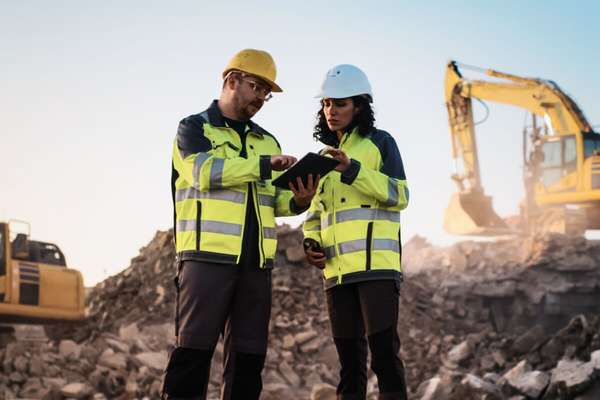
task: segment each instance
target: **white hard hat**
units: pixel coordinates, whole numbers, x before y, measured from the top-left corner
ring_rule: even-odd
[[[365,73],[356,66],[347,64],[341,64],[330,69],[327,73],[316,98],[346,98],[361,95],[368,95],[373,98],[371,86]]]

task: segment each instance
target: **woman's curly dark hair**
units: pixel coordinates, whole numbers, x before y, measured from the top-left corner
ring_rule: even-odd
[[[358,127],[358,132],[361,136],[365,136],[369,134],[373,131],[375,121],[374,112],[371,105],[371,98],[366,95],[351,96],[351,98],[355,106],[359,108],[359,112],[354,117],[352,121],[346,129],[351,128]],[[336,133],[331,131],[328,127],[323,109],[323,103],[321,100],[321,108],[316,116],[317,122],[314,128],[313,137],[325,144],[333,146],[337,146],[338,142]]]

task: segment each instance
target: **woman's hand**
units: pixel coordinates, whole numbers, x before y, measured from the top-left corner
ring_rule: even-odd
[[[341,173],[342,173],[350,166],[351,160],[342,150],[333,148],[330,148],[325,151],[325,154],[329,154],[334,158],[341,162],[336,166],[335,170]]]
[[[319,252],[313,251],[311,247],[310,247],[305,250],[305,253],[307,257],[307,261],[312,265],[320,269],[324,269],[326,267],[325,266],[326,257],[323,251]]]
[[[309,206],[313,198],[316,193],[319,183],[320,179],[320,175],[316,175],[316,179],[313,183],[313,175],[309,173],[307,180],[307,186],[305,187],[300,176],[296,178],[297,187],[290,181],[289,186],[294,195],[293,199],[296,205],[301,209],[305,208]]]

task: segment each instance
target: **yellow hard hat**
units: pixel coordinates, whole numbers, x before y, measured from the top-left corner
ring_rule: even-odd
[[[235,54],[229,62],[222,75],[224,79],[228,73],[233,70],[237,70],[254,75],[266,81],[270,85],[272,92],[282,92],[282,89],[275,83],[276,73],[276,67],[273,59],[269,53],[265,51],[253,49],[244,49]]]

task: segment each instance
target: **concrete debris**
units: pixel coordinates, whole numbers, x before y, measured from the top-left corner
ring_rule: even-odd
[[[600,398],[600,270],[600,243],[555,234],[530,238],[482,242],[467,241],[445,248],[432,246],[424,238],[414,237],[403,246],[403,262],[407,277],[401,289],[401,305],[399,327],[410,398],[420,400],[489,400],[570,399],[587,400]],[[89,317],[84,324],[64,326],[60,341],[29,340],[13,342],[0,349],[0,399],[27,398],[53,400],[71,399],[100,400],[156,399],[160,397],[162,373],[174,342],[173,312],[175,298],[172,232],[159,232],[124,271],[107,279],[92,289],[87,298]],[[262,399],[334,400],[338,377],[338,361],[330,330],[320,271],[306,264],[302,255],[302,233],[283,224],[278,229],[279,245],[272,277],[273,303],[269,349],[263,374],[264,386]],[[215,351],[208,395],[209,400],[218,399],[224,347],[220,342]],[[368,400],[377,399],[376,377],[369,371]]]

